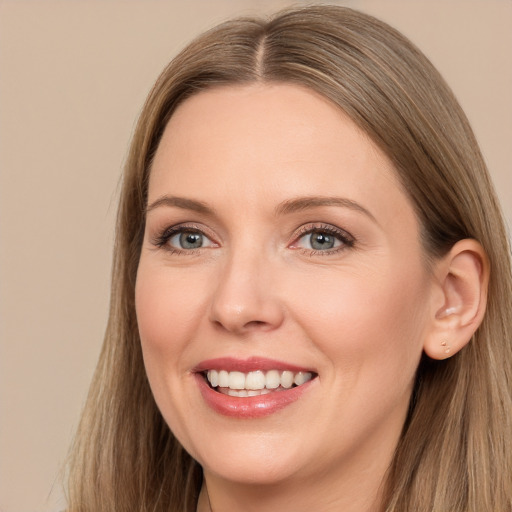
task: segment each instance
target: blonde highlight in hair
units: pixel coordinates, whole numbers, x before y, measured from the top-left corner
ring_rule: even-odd
[[[156,407],[145,374],[134,306],[134,290],[143,233],[150,165],[166,124],[179,104],[189,97],[208,88],[255,82],[279,82],[297,84],[316,91],[343,110],[390,158],[419,218],[427,263],[443,255],[459,240],[472,237],[483,245],[491,265],[487,312],[482,324],[467,347],[447,361],[434,361],[424,356],[419,366],[409,414],[385,483],[383,512],[504,512],[512,510],[512,365],[511,342],[512,282],[508,241],[500,209],[484,162],[467,119],[447,85],[423,54],[398,32],[374,18],[340,6],[314,6],[284,12],[267,21],[247,18],[227,22],[198,37],[169,64],[157,81],[142,110],[127,159],[117,222],[110,314],[104,344],[72,452],[69,482],[69,511],[194,511],[202,479],[201,468],[176,441]]]

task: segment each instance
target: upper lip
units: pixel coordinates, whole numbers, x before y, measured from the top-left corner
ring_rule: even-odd
[[[310,372],[315,373],[314,370],[286,362],[267,358],[254,356],[246,359],[241,359],[230,357],[224,357],[206,360],[199,363],[193,370],[195,372],[204,372],[208,370],[214,370],[237,371],[244,373],[261,370],[263,371],[276,370],[298,372]]]

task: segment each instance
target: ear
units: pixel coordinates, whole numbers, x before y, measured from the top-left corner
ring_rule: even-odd
[[[426,335],[423,348],[426,354],[433,359],[445,359],[453,355],[466,346],[481,323],[485,313],[489,278],[489,263],[483,247],[474,239],[465,239],[456,243],[445,257],[441,258],[435,265],[436,287],[437,293],[432,293],[432,310],[431,327]]]

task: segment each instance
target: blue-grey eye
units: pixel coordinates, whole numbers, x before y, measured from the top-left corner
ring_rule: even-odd
[[[344,245],[350,245],[350,241],[345,239],[345,238],[342,234],[332,233],[326,230],[324,230],[320,229],[314,229],[301,236],[296,243],[296,247],[299,247],[315,251],[326,251],[340,247]]]
[[[178,249],[187,250],[192,250],[212,246],[212,242],[204,235],[200,232],[196,231],[185,231],[187,230],[178,232],[169,238],[168,243],[173,247]]]
[[[179,241],[181,248],[186,249],[196,249],[201,247],[203,243],[203,238],[202,234],[198,233],[185,232],[180,234]]]
[[[332,249],[335,245],[336,240],[335,237],[329,234],[320,232],[314,232],[309,235],[309,242],[312,249],[317,250],[323,250]]]

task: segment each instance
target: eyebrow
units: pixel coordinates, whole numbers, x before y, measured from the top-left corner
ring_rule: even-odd
[[[307,196],[290,199],[283,202],[278,205],[275,210],[276,216],[285,215],[317,207],[328,206],[344,207],[362,213],[376,223],[378,222],[371,212],[358,203],[352,200],[347,198],[328,196]],[[163,206],[184,209],[207,215],[214,215],[215,210],[202,201],[195,200],[183,197],[164,195],[152,202],[146,209],[146,214],[155,209]]]
[[[212,215],[215,211],[204,202],[181,197],[164,195],[148,205],[145,211],[147,213],[161,206],[174,207],[193,211],[204,214]]]
[[[350,199],[346,198],[331,196],[308,196],[304,197],[299,197],[285,201],[276,207],[276,215],[284,215],[312,208],[324,206],[329,206],[344,207],[362,213],[376,223],[378,222],[371,212],[358,203]]]

